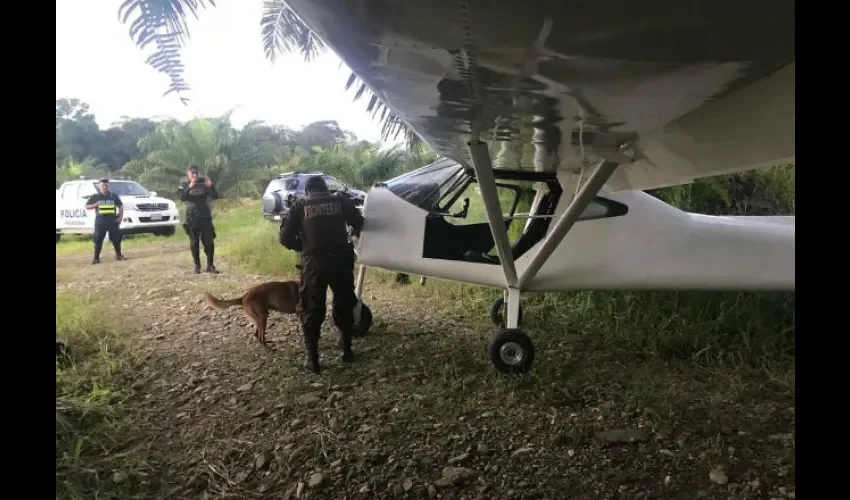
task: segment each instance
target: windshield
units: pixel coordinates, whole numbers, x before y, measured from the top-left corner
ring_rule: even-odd
[[[397,196],[414,205],[427,211],[432,211],[437,203],[450,188],[454,186],[457,180],[464,175],[463,168],[460,164],[448,159],[444,159],[414,171],[395,178],[386,182],[387,188]]]
[[[149,192],[139,184],[134,182],[120,181],[114,181],[109,183],[109,190],[114,193],[120,196],[150,196]]]

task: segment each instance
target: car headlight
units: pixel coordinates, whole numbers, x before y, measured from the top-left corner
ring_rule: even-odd
[[[126,202],[122,205],[125,209],[126,210],[137,210],[137,208],[135,204],[130,202]]]

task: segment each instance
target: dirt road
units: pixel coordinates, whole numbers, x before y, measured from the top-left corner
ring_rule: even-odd
[[[115,323],[139,340],[138,363],[126,375],[126,389],[116,400],[115,430],[122,433],[123,448],[108,451],[130,457],[95,471],[101,498],[219,498],[320,499],[395,498],[489,499],[794,498],[794,392],[761,373],[755,383],[738,374],[716,373],[684,363],[671,364],[646,353],[616,352],[585,336],[560,332],[536,332],[539,350],[533,374],[520,380],[496,376],[486,358],[487,328],[482,304],[478,320],[460,313],[473,306],[426,298],[394,285],[367,283],[367,298],[376,318],[372,336],[356,340],[357,363],[345,367],[336,360],[336,333],[328,320],[321,344],[325,373],[316,377],[302,372],[301,338],[294,318],[274,316],[268,337],[275,342],[276,352],[266,352],[248,337],[250,330],[239,309],[217,312],[201,303],[202,291],[231,297],[271,276],[245,275],[223,261],[218,276],[190,274],[190,257],[182,240],[128,251],[126,262],[114,262],[108,254],[100,266],[90,266],[88,254],[57,257],[57,292],[90,293],[108,301]]]

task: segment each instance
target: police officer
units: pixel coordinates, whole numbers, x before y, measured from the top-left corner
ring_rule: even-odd
[[[186,170],[187,180],[182,183],[178,189],[180,196],[186,207],[186,222],[184,226],[190,237],[190,249],[194,264],[194,270],[196,274],[200,273],[200,243],[203,243],[207,263],[206,272],[214,274],[219,274],[214,265],[214,244],[215,234],[212,222],[212,216],[210,201],[218,199],[219,195],[215,188],[211,179],[207,176],[203,177],[199,176],[198,166],[192,165]]]
[[[329,193],[326,183],[320,176],[312,176],[305,183],[306,197],[295,201],[280,232],[280,241],[286,248],[301,252],[301,318],[306,350],[305,367],[316,373],[320,372],[318,348],[321,327],[325,317],[328,285],[333,292],[332,317],[340,333],[341,360],[345,362],[353,361],[353,355],[351,346],[354,329],[354,311],[357,301],[354,291],[354,274],[355,256],[353,247],[349,240],[346,224],[352,227],[354,236],[359,236],[363,223],[363,218],[350,200]]]
[[[124,260],[121,250],[122,236],[120,230],[120,222],[123,217],[123,204],[119,196],[109,191],[109,179],[100,179],[99,184],[99,192],[88,199],[85,208],[89,210],[96,210],[96,215],[94,225],[94,258],[91,264],[99,264],[102,245],[107,233],[113,246],[117,260]]]

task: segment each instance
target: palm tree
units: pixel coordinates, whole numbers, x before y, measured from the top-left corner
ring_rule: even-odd
[[[145,62],[170,78],[171,84],[165,95],[172,93],[183,94],[189,91],[190,87],[183,77],[184,68],[181,58],[180,50],[189,33],[186,21],[190,15],[197,19],[199,9],[205,9],[208,5],[215,7],[215,0],[124,0],[119,9],[119,17],[122,23],[130,23],[130,36],[141,50],[153,44],[154,51]],[[298,16],[283,0],[269,0],[264,2],[263,14],[260,22],[265,55],[272,63],[282,53],[301,53],[308,62],[326,50],[326,45]],[[369,100],[366,111],[380,119],[383,141],[403,134],[408,148],[412,150],[420,143],[420,139],[407,124],[397,115],[352,71],[345,86],[346,91],[357,87],[354,97],[355,102],[368,94]],[[180,96],[184,104],[188,102],[188,97]]]
[[[147,155],[127,163],[121,170],[137,178],[141,183],[164,188],[174,188],[188,165],[198,165],[204,174],[208,174],[215,182],[221,194],[230,191],[245,195],[255,195],[259,181],[267,178],[268,169],[281,158],[280,150],[285,147],[266,141],[256,141],[253,132],[258,122],[248,124],[241,131],[232,128],[228,114],[214,119],[194,119],[186,123],[181,123],[175,120],[158,124],[154,130],[140,140],[139,147]]]
[[[62,183],[70,180],[77,179],[83,176],[91,178],[107,177],[109,173],[106,165],[94,158],[88,157],[79,162],[70,157],[66,157],[62,163],[56,165],[56,185],[57,189]]]

